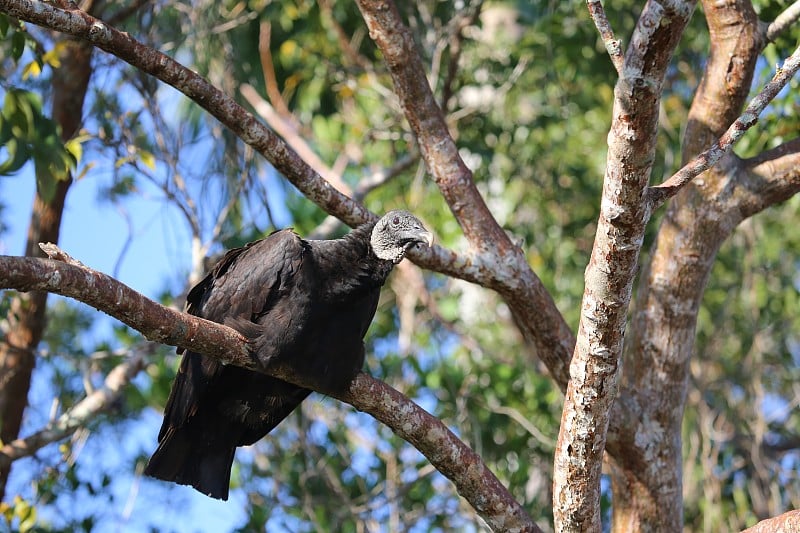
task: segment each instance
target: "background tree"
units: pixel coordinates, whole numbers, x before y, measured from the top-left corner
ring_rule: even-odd
[[[798,4],[705,3],[694,18],[695,2],[622,3],[606,15],[599,3],[430,4],[318,3],[93,4],[82,8],[201,72],[213,86],[67,5],[4,1],[4,90],[44,94],[63,139],[74,139],[79,116],[83,144],[77,169],[135,228],[139,197],[154,196],[185,229],[182,258],[156,296],[179,307],[188,280],[203,274],[203,258],[291,222],[301,233],[332,236],[343,229],[316,206],[350,224],[396,206],[409,206],[434,227],[443,247],[414,261],[431,273],[406,265],[396,273],[370,337],[369,373],[382,377],[443,419],[481,456],[540,527],[566,530],[597,527],[604,511],[616,530],[738,529],[798,505],[796,391],[793,377],[798,365],[797,237],[783,229],[796,217],[798,178],[797,102],[791,88],[778,96],[733,153],[723,153],[751,123],[747,115],[701,160],[694,159],[722,136],[797,41]],[[9,522],[22,529],[38,519],[64,530],[129,519],[144,499],[158,500],[162,486],[134,477],[155,440],[143,438],[112,467],[79,459],[80,446],[103,448],[110,439],[159,422],[150,408],[163,406],[176,359],[120,325],[77,343],[73,340],[102,320],[63,300],[50,308],[50,325],[41,344],[43,297],[5,293],[4,408],[2,422],[5,462],[37,453],[16,463],[4,509]],[[234,519],[243,529],[265,524],[312,530],[482,527],[476,516],[427,460],[383,426],[334,401],[312,403],[277,435],[240,454],[236,478],[246,511]],[[53,138],[43,133],[28,142],[40,192],[31,220],[42,220],[51,192],[70,187],[57,166],[52,178],[42,173],[34,148]],[[118,505],[57,518],[52,511],[84,491]],[[83,90],[69,86],[57,101],[59,75],[67,81],[71,63],[94,75]],[[71,36],[85,55],[67,52],[58,37],[17,20],[21,18]],[[6,96],[2,125],[22,123],[15,100]],[[222,95],[228,94],[255,111],[285,143]],[[28,430],[15,446],[25,393],[29,388]],[[611,488],[599,481],[603,449],[608,450]],[[120,251],[118,265],[132,260],[133,230]],[[102,53],[91,58],[87,41],[134,65],[133,69]],[[177,97],[144,72],[174,86],[203,108]],[[81,428],[59,451],[44,445]],[[48,421],[45,411],[55,396],[63,414]],[[8,172],[16,171],[18,149],[7,146]],[[24,376],[36,360],[43,385]],[[720,165],[692,180],[712,158],[722,155]],[[690,160],[699,163],[656,186]],[[44,239],[31,232],[27,255]],[[74,112],[71,130],[56,112]],[[780,71],[785,79],[797,68],[788,60]],[[347,401],[371,409],[357,393]],[[41,19],[30,6],[57,16]],[[461,478],[445,470],[464,494]],[[557,443],[562,394],[567,391]],[[275,178],[274,168],[297,188]],[[497,528],[484,508],[477,513]]]

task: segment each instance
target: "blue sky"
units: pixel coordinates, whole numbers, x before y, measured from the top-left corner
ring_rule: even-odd
[[[125,203],[133,221],[134,238],[128,251],[123,257],[117,277],[121,281],[151,298],[164,288],[165,279],[176,279],[178,273],[182,279],[188,270],[190,261],[189,236],[185,224],[173,208],[169,207],[154,190],[149,201],[145,195],[134,195]],[[91,175],[76,182],[69,189],[63,220],[59,246],[76,259],[97,270],[112,274],[129,232],[125,220],[111,204],[98,202],[98,189],[104,180],[102,175]],[[24,251],[27,229],[31,213],[35,184],[31,171],[27,167],[18,175],[0,178],[0,190],[6,209],[4,220],[10,230],[0,237],[0,254],[21,255]],[[148,184],[142,179],[141,186],[147,188]]]
[[[125,201],[133,222],[135,239],[121,261],[117,278],[136,290],[154,298],[168,285],[183,286],[190,261],[189,235],[182,218],[153,191],[153,195],[137,195]],[[225,531],[243,523],[243,495],[232,495],[230,502],[220,502],[203,496],[189,488],[132,476],[115,479],[110,489],[116,495],[119,508],[103,510],[108,515],[106,525],[122,531],[145,531],[148,524],[174,524],[175,517],[169,517],[170,510],[178,502],[189,503],[175,527],[181,531]],[[129,231],[125,220],[110,204],[98,202],[98,189],[103,179],[102,174],[91,175],[76,182],[69,189],[59,246],[75,258],[102,272],[112,274]],[[128,426],[125,441],[109,448],[108,441],[115,437],[102,430],[92,434],[80,459],[96,465],[98,474],[117,465],[137,449],[155,449],[157,432],[161,422],[161,414],[149,410]],[[35,186],[32,170],[26,167],[19,175],[0,178],[0,193],[5,209],[2,220],[10,227],[0,238],[0,254],[19,255],[23,253]],[[26,484],[32,468],[39,468],[38,458],[18,461],[9,486],[9,498],[16,489],[23,494],[31,490]],[[45,399],[52,398],[47,377],[40,377],[30,396]],[[103,338],[113,322],[112,318],[104,318],[92,336]],[[124,505],[135,489],[134,513],[123,523]],[[59,460],[52,446],[39,454],[42,461]],[[33,415],[25,430],[34,431],[42,416]],[[49,402],[36,408],[38,415],[47,414]],[[85,499],[70,496],[65,500],[88,505]],[[140,523],[136,516],[149,518]]]

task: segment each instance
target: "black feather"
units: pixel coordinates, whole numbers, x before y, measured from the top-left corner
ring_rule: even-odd
[[[187,312],[233,327],[249,339],[252,350],[264,365],[275,359],[289,362],[299,370],[324,380],[330,387],[342,387],[362,367],[364,358],[363,338],[375,313],[381,289],[395,262],[378,258],[370,243],[374,223],[357,228],[344,238],[330,241],[305,241],[290,230],[278,231],[264,239],[227,253],[210,274],[191,290],[187,298]],[[229,365],[188,350],[184,355],[167,403],[158,447],[145,469],[146,475],[191,486],[212,497],[227,499],[232,461],[236,447],[253,444],[273,429],[307,397],[310,391],[265,375]],[[431,236],[411,214],[399,212],[413,222],[420,235],[417,241],[428,242]],[[408,232],[388,239],[408,239]]]

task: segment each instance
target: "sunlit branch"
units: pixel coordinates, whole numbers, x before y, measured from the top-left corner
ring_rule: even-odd
[[[420,152],[427,168],[464,233],[473,253],[470,257],[455,257],[445,250],[435,247],[427,257],[410,256],[415,263],[428,268],[429,255],[437,255],[438,272],[447,273],[446,265],[460,263],[472,274],[486,281],[483,286],[494,289],[505,299],[518,325],[535,353],[546,365],[555,379],[565,385],[568,375],[566,371],[574,345],[574,336],[541,280],[532,270],[522,250],[511,240],[492,214],[476,186],[471,172],[460,156],[441,109],[433,96],[417,45],[409,29],[404,23],[394,2],[387,0],[356,0],[373,40],[381,51],[392,78],[394,88],[410,127],[417,139]],[[524,57],[518,66],[524,66]]]
[[[129,35],[76,8],[62,9],[49,3],[32,0],[0,0],[0,10],[14,17],[85,40],[97,47],[116,56],[143,71],[174,87],[204,108],[243,140],[266,158],[271,164],[306,196],[329,213],[334,214],[352,226],[376,218],[361,205],[335,189],[309,166],[284,142],[278,136],[246,110],[200,75],[164,54],[144,45]]]
[[[447,71],[442,84],[440,106],[446,113],[448,110],[448,104],[454,93],[454,86],[458,73],[458,67],[463,49],[464,37],[464,29],[475,24],[479,17],[483,4],[483,0],[478,0],[471,3],[448,24],[448,37],[447,42],[450,49],[450,56],[447,62]],[[431,79],[435,84],[436,78],[432,74]]]
[[[780,14],[767,26],[765,34],[767,40],[771,42],[775,40],[778,36],[785,31],[800,18],[800,0],[796,1]]]
[[[777,70],[771,81],[752,99],[742,114],[712,146],[700,154],[663,183],[649,188],[648,193],[649,200],[654,210],[676,194],[697,176],[717,163],[721,157],[730,151],[735,143],[756,123],[760,114],[795,74],[800,67],[800,47],[798,47],[790,57]]]
[[[259,28],[259,34],[258,47],[266,92],[270,102],[276,109],[279,115],[286,120],[294,120],[294,117],[290,111],[279,89],[270,47],[271,35],[271,24],[269,20],[261,20]]]
[[[800,137],[796,137],[777,146],[761,153],[753,157],[745,159],[742,162],[744,167],[754,171],[758,169],[760,166],[769,164],[770,168],[761,173],[775,172],[781,174],[786,170],[793,170],[800,173],[800,163],[795,158],[800,158]]]
[[[272,165],[307,197],[328,213],[335,216],[352,227],[378,218],[360,203],[338,191],[316,172],[271,130],[245,109],[201,76],[164,54],[144,45],[129,35],[74,7],[63,9],[48,3],[32,0],[0,0],[0,11],[22,20],[84,40],[164,82],[174,87],[205,109],[246,143],[266,158]],[[409,256],[416,263],[429,269],[486,286],[492,278],[476,276],[474,270],[462,272],[453,269],[453,264],[470,264],[472,259],[461,258],[454,252],[435,247]]]
[[[13,289],[21,291],[40,290],[64,295],[86,303],[132,327],[150,340],[195,351],[231,364],[267,374],[302,387],[317,391],[350,404],[387,425],[399,436],[413,445],[444,475],[454,483],[458,491],[493,529],[516,529],[522,531],[540,531],[526,512],[483,462],[479,456],[449,430],[443,423],[387,384],[360,371],[345,390],[333,390],[317,382],[310,376],[301,375],[285,363],[271,364],[266,369],[248,349],[246,339],[231,328],[165,307],[149,299],[118,281],[69,259],[65,262],[49,259],[0,256],[0,289]],[[50,257],[69,257],[56,248],[50,247]]]
[[[555,529],[559,531],[601,531],[601,481],[604,452],[621,376],[623,343],[634,281],[639,269],[639,258],[651,207],[643,202],[656,153],[659,106],[666,71],[695,6],[694,1],[660,0],[645,4],[630,40],[621,74],[614,89],[614,101],[600,211],[591,255],[584,275],[585,283],[578,334],[568,373],[569,377],[554,460],[553,505]]]
[[[772,533],[782,531],[788,532],[800,530],[800,510],[792,510],[776,517],[766,519],[759,522],[754,526],[743,531],[742,533]]]
[[[447,126],[443,112],[434,98],[422,60],[410,31],[403,21],[395,4],[385,0],[358,0],[357,3],[373,41],[381,51],[392,78],[395,93],[398,97],[410,127],[417,139],[421,154],[426,166],[471,245],[476,248],[490,250],[505,249],[509,254],[514,252],[510,242],[490,211],[475,184],[471,172],[462,159]]]
[[[611,60],[618,74],[622,74],[622,71],[624,59],[620,40],[616,38],[612,28],[607,17],[601,0],[587,0],[587,4],[588,10],[596,27],[599,32]]]
[[[742,212],[748,215],[754,214],[766,208],[783,201],[800,192],[800,136],[769,150],[763,152],[752,158],[741,160],[741,167],[742,172],[738,175],[744,188],[753,194],[751,201],[742,201]]]

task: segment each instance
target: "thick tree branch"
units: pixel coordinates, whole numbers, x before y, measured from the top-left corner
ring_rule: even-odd
[[[783,532],[790,533],[800,530],[800,510],[793,510],[778,516],[760,521],[754,526],[743,531],[742,533],[774,533]]]
[[[741,161],[736,175],[737,183],[747,192],[742,194],[739,209],[744,217],[751,216],[771,206],[784,201],[800,192],[800,136],[763,153],[755,157]]]
[[[283,141],[255,117],[200,75],[182,65],[166,55],[144,45],[129,35],[82,11],[76,7],[68,10],[59,8],[51,4],[34,0],[0,0],[0,10],[17,18],[82,39],[172,86],[200,105],[262,155],[306,196],[329,213],[334,214],[352,226],[374,218],[363,206],[337,191],[308,165]]]
[[[394,3],[388,0],[358,0],[357,4],[369,30],[370,36],[381,51],[393,80],[395,92],[398,96],[405,115],[416,138],[428,170],[441,191],[471,245],[478,249],[505,249],[506,255],[511,248],[510,241],[489,210],[473,181],[471,172],[465,165],[449,132],[442,110],[438,105],[430,88],[423,64],[410,30],[404,24]]]
[[[760,114],[777,95],[800,68],[800,46],[793,53],[776,72],[771,81],[753,98],[739,118],[735,120],[723,135],[711,147],[700,154],[663,183],[648,189],[648,196],[654,210],[676,194],[697,176],[714,165],[722,156],[731,151],[733,146],[757,121]]]
[[[33,0],[0,0],[0,11],[22,20],[84,40],[164,82],[172,86],[200,105],[265,158],[308,198],[327,212],[353,227],[378,218],[361,204],[336,190],[307,164],[284,142],[253,115],[198,74],[164,54],[144,45],[129,35],[76,8],[62,9],[49,3]],[[457,269],[457,265],[468,265],[474,262],[469,258],[461,258],[454,252],[435,247],[409,254],[409,258],[420,266],[455,277],[487,286],[492,278],[481,277],[482,270],[472,269],[462,272]]]
[[[643,266],[636,300],[625,345],[625,366],[619,404],[632,414],[608,447],[611,456],[612,488],[614,495],[614,531],[680,530],[683,526],[682,448],[681,435],[683,412],[689,386],[689,366],[695,342],[697,319],[703,295],[719,246],[742,219],[738,205],[744,188],[734,182],[739,160],[730,153],[724,161],[684,188],[668,205],[647,262]],[[694,96],[682,144],[682,165],[689,162],[719,139],[740,114],[746,102],[762,45],[757,17],[750,0],[733,0],[726,2],[703,0],[703,11],[709,28],[711,48],[703,77]]]
[[[437,246],[409,253],[409,258],[422,267],[497,290],[506,300],[528,343],[543,361],[561,387],[565,388],[568,377],[567,368],[574,342],[574,335],[555,305],[552,298],[528,265],[521,250],[513,245],[491,216],[460,159],[427,84],[418,54],[415,66],[403,72],[422,75],[412,87],[421,93],[402,93],[404,101],[413,103],[418,95],[422,104],[412,114],[413,122],[420,131],[429,124],[420,120],[433,110],[431,124],[437,126],[425,135],[433,175],[439,177],[459,221],[468,224],[468,235],[485,237],[472,242],[489,249],[463,256]],[[143,45],[128,35],[76,9],[64,10],[50,4],[33,0],[0,0],[0,10],[22,20],[83,39],[176,88],[203,107],[263,156],[306,196],[327,212],[353,226],[377,218],[359,203],[338,192],[315,172],[277,136],[243,108],[200,76],[163,54]],[[404,40],[400,40],[413,47],[411,36]],[[388,55],[402,61],[405,56]],[[394,9],[391,21],[398,20]]]
[[[0,288],[23,291],[40,290],[64,295],[86,303],[120,320],[141,333],[149,340],[192,350],[228,363],[271,375],[303,387],[318,391],[350,404],[391,427],[393,431],[413,445],[430,460],[432,464],[455,484],[458,491],[495,531],[540,531],[525,511],[476,454],[441,422],[392,387],[362,372],[358,374],[344,391],[330,390],[315,382],[312,377],[301,375],[287,364],[276,364],[264,369],[249,351],[245,338],[231,328],[167,308],[147,298],[118,281],[92,269],[49,259],[0,256]]]
[[[754,157],[742,160],[743,167],[751,171],[776,180],[781,180],[788,173],[800,171],[800,164],[797,159],[800,155],[800,136],[761,153]]]
[[[560,531],[600,531],[600,475],[608,428],[619,381],[625,325],[646,224],[652,212],[644,197],[654,160],[660,99],[666,69],[695,6],[695,2],[649,0],[645,6],[636,26],[626,53],[621,76],[616,86],[611,130],[608,137],[608,153],[599,220],[593,248],[586,274],[577,343],[570,366],[569,380],[554,463],[554,514],[556,529]]]
[[[406,117],[418,141],[423,159],[473,249],[479,252],[470,264],[487,275],[485,286],[494,289],[505,299],[528,344],[543,361],[560,387],[565,389],[568,378],[568,365],[576,339],[542,282],[531,269],[521,249],[514,245],[492,215],[476,187],[471,173],[462,160],[447,127],[444,116],[431,91],[421,58],[410,31],[404,24],[394,3],[387,0],[358,0],[358,5],[372,38],[382,52]],[[426,263],[413,257],[415,263],[427,267]]]

